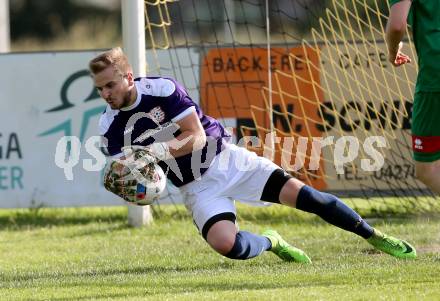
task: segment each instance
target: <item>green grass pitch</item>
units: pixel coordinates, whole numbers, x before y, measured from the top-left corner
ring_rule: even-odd
[[[268,252],[257,258],[245,261],[232,261],[213,252],[197,233],[191,220],[182,207],[170,206],[161,206],[154,211],[159,215],[151,227],[138,229],[127,227],[126,207],[23,210],[0,210],[0,300],[339,300],[440,300],[440,219],[435,216],[426,216],[374,219],[372,224],[385,232],[408,240],[417,247],[419,256],[417,260],[398,260],[387,255],[378,254],[362,239],[326,224],[313,216],[278,206],[267,208],[238,207],[240,229],[259,232],[267,228],[275,228],[291,243],[305,250],[312,258],[313,264],[309,266],[282,262],[274,255]]]

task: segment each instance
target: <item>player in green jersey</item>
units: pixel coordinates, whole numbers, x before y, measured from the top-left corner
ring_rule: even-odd
[[[415,162],[417,178],[435,192],[440,194],[440,64],[440,0],[390,0],[390,14],[386,29],[386,38],[390,61],[395,67],[411,62],[410,58],[402,52],[402,40],[405,34],[408,21],[412,28],[414,42],[418,58],[419,71],[417,79],[412,116],[412,139],[413,155]]]

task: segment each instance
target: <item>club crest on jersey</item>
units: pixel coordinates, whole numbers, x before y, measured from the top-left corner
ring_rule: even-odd
[[[161,123],[165,118],[165,114],[162,109],[158,106],[150,110],[148,114],[153,121],[157,124]]]

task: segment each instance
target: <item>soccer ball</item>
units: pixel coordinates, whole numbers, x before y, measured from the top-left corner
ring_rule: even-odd
[[[115,160],[110,163],[104,177],[104,185],[106,189],[121,197],[126,201],[130,203],[142,206],[146,205],[150,205],[159,198],[165,189],[166,185],[166,176],[161,167],[157,164],[157,160],[146,150],[135,150],[129,157],[122,160]]]
[[[148,167],[146,173],[142,173],[147,169],[140,170],[142,177],[137,179],[135,199],[134,204],[142,206],[147,205],[151,205],[154,201],[158,200],[160,196],[165,189],[166,185],[166,177],[161,167],[156,163],[150,163]]]

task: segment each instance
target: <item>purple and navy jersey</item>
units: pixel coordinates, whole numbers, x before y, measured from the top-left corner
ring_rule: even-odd
[[[122,148],[126,146],[135,145],[147,146],[155,142],[165,142],[173,139],[181,133],[176,123],[192,113],[196,112],[207,136],[207,143],[203,149],[174,159],[178,166],[178,171],[167,161],[159,163],[171,182],[178,187],[190,182],[206,171],[210,161],[223,149],[224,138],[229,138],[230,136],[216,119],[204,115],[200,108],[191,100],[186,91],[180,84],[171,78],[153,77],[144,77],[135,79],[135,87],[137,91],[137,98],[133,105],[115,111],[108,105],[99,122],[100,134],[105,137],[106,147],[105,151],[107,156],[120,157],[123,153]],[[192,156],[201,156],[196,160],[192,160]]]

